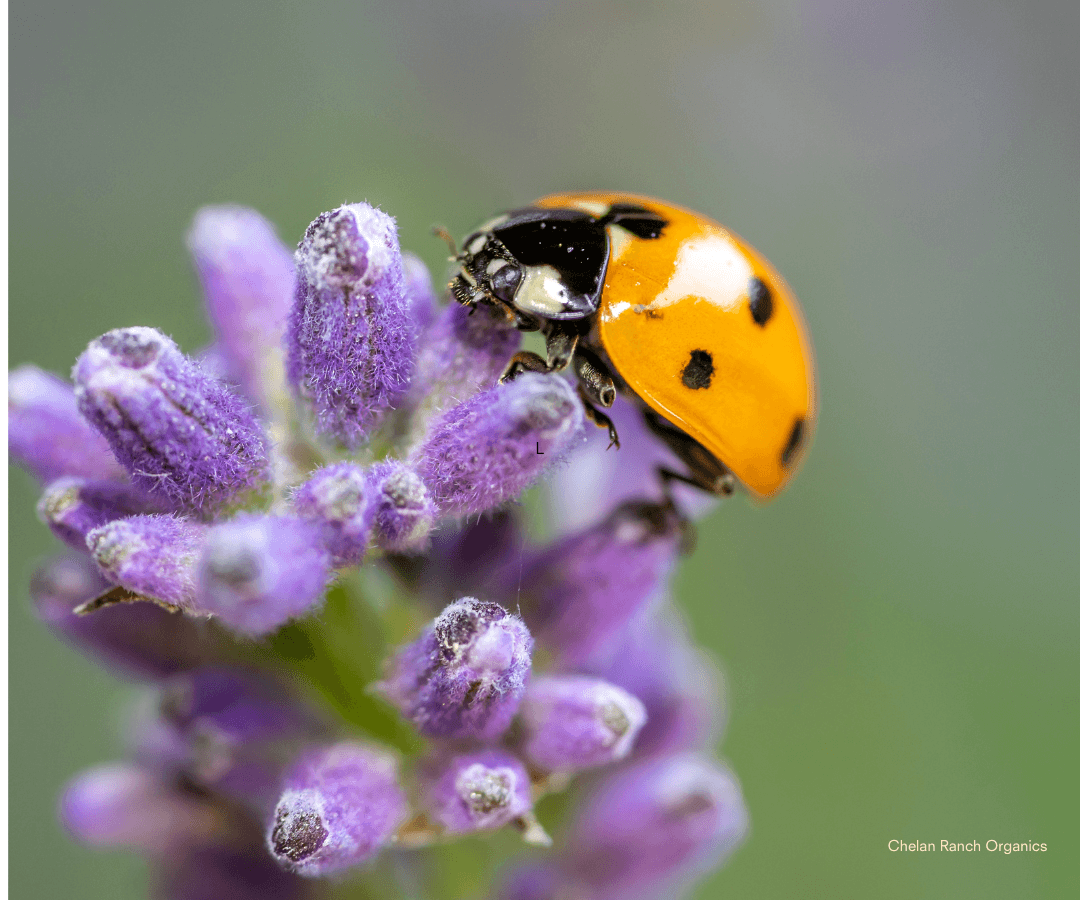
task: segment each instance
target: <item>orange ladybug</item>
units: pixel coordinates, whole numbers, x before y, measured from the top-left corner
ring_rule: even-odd
[[[686,482],[715,494],[731,494],[737,480],[757,499],[772,498],[791,480],[812,436],[816,413],[815,374],[810,338],[793,292],[765,258],[735,234],[706,217],[677,206],[633,194],[589,192],[551,195],[491,220],[468,237],[456,259],[460,267],[449,288],[461,304],[489,303],[502,307],[520,329],[544,334],[547,358],[526,351],[516,354],[503,379],[525,371],[558,372],[573,364],[579,391],[590,417],[618,443],[614,427],[604,412],[620,389],[636,399],[650,428],[669,445],[689,469],[686,473],[661,470],[662,479]]]

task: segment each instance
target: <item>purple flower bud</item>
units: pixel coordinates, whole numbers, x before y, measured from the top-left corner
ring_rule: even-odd
[[[424,482],[412,468],[400,461],[389,459],[372,467],[368,474],[368,487],[374,508],[374,536],[379,546],[388,552],[403,553],[416,553],[427,547],[429,535],[437,517],[435,505]]]
[[[138,762],[173,776],[179,776],[264,812],[276,803],[280,772],[298,740],[313,736],[320,730],[316,718],[306,707],[290,699],[276,683],[231,670],[207,668],[174,677],[162,687],[154,708],[140,709],[131,729],[132,742]]]
[[[80,841],[94,846],[134,848],[161,858],[170,855],[196,839],[224,832],[228,824],[224,815],[204,797],[184,791],[157,778],[153,773],[134,765],[117,763],[103,766],[83,772],[68,784],[60,801],[60,817],[70,832]]]
[[[350,448],[359,445],[379,423],[383,414],[408,385],[412,369],[416,330],[405,293],[401,254],[393,218],[362,202],[344,206],[319,216],[308,228],[297,252],[297,293],[288,328],[288,375],[294,386],[315,405],[319,433],[331,435]]]
[[[283,338],[296,283],[292,252],[280,241],[270,223],[253,210],[237,206],[214,206],[200,209],[186,238],[204,291],[209,317],[218,336],[218,348],[245,395],[270,406],[285,387]]]
[[[26,365],[11,372],[9,376],[9,451],[12,461],[25,468],[43,483],[66,475],[97,479],[123,480],[126,476],[105,441],[79,413],[73,388],[61,379],[34,366]]]
[[[413,434],[422,434],[433,417],[448,407],[462,403],[479,391],[494,387],[521,344],[521,332],[499,311],[486,305],[477,305],[471,310],[457,303],[452,303],[440,312],[425,335],[417,361],[416,372],[410,395],[410,405],[414,410]]]
[[[438,298],[434,289],[430,273],[421,259],[408,251],[402,253],[402,257],[405,295],[408,303],[409,316],[413,322],[417,335],[425,332],[431,324],[438,310]]]
[[[431,549],[408,574],[412,579],[411,587],[443,602],[446,598],[462,593],[483,596],[489,595],[498,586],[496,575],[512,564],[516,573],[524,540],[522,524],[515,508],[503,508],[462,523],[458,530],[440,529],[433,539]]]
[[[62,477],[46,485],[37,507],[38,515],[58,538],[76,549],[85,550],[87,534],[94,529],[114,520],[140,514],[159,511],[158,506],[141,492],[129,484],[113,481],[90,480],[76,477]]]
[[[383,692],[422,733],[431,737],[454,738],[472,737],[486,741],[495,739],[507,729],[523,694],[531,665],[532,639],[524,623],[498,605],[464,597],[448,606],[416,641],[399,649],[389,668],[388,678],[380,686]]]
[[[112,331],[92,342],[76,363],[73,374],[80,411],[107,440],[137,486],[153,496],[167,499],[175,508],[208,517],[227,505],[243,503],[269,478],[266,445],[261,429],[239,398],[182,354],[173,341],[153,328],[137,327]]]
[[[292,619],[310,612],[322,600],[330,578],[329,555],[323,545],[318,527],[302,519],[242,514],[229,522],[211,527],[198,568],[198,594],[200,607],[219,617],[222,622],[242,634],[256,636],[268,634]]]
[[[324,542],[332,557],[332,565],[336,567],[362,563],[371,533],[377,506],[371,499],[367,473],[359,466],[349,463],[339,463],[317,471],[296,492],[293,498],[293,505],[298,515],[321,527]]]
[[[538,478],[548,464],[559,459],[579,440],[584,419],[582,404],[565,379],[534,373],[526,373],[477,395],[441,416],[417,454],[417,468],[432,494],[442,515],[463,516],[482,512],[516,497]]]
[[[257,847],[226,847],[198,846],[164,868],[153,896],[162,900],[293,900],[309,896],[307,889],[309,883],[284,870],[271,859],[261,841]]]
[[[196,600],[195,579],[196,566],[207,534],[207,526],[182,518],[164,515],[142,515],[111,522],[92,531],[87,536],[87,547],[99,568],[109,580],[136,594],[194,614],[203,613]]]
[[[730,772],[711,759],[693,753],[663,757],[624,769],[609,777],[586,800],[564,842],[569,859],[563,868],[589,890],[585,895],[598,900],[645,896],[676,896],[688,880],[721,863],[743,839],[748,829],[748,818],[738,782]]]
[[[331,875],[366,861],[391,841],[407,813],[406,797],[398,784],[396,763],[392,757],[382,751],[352,743],[340,743],[306,752],[291,768],[284,779],[283,790],[267,834],[269,851],[285,867],[301,875],[316,877]]]
[[[665,606],[658,609],[648,609],[633,619],[612,646],[597,670],[604,677],[637,696],[645,705],[648,718],[634,745],[635,757],[711,747],[715,744],[723,717],[721,698],[721,676],[708,656],[688,639],[685,626],[673,610]]]
[[[484,750],[429,762],[421,775],[421,797],[431,820],[450,833],[462,833],[499,828],[511,822],[531,815],[532,807],[529,776],[523,764],[513,756],[501,750]]]
[[[536,768],[551,772],[572,772],[607,764],[623,759],[629,752],[646,718],[646,711],[640,700],[618,687],[601,679],[582,675],[538,676],[531,680],[520,708],[518,721],[522,732],[521,749],[526,759]]]
[[[210,649],[210,641],[201,621],[177,615],[150,603],[123,604],[103,607],[88,615],[75,615],[75,608],[105,592],[110,587],[87,556],[57,557],[39,570],[31,581],[30,592],[37,615],[77,647],[90,653],[123,673],[142,678],[158,678],[196,666],[206,658]]]
[[[523,574],[512,573],[514,584],[520,584],[528,605],[526,618],[532,623],[539,639],[557,653],[561,662],[569,666],[581,665],[613,639],[636,613],[661,591],[678,555],[681,532],[675,515],[664,507],[634,503],[623,505],[598,525],[555,543],[526,566]]]

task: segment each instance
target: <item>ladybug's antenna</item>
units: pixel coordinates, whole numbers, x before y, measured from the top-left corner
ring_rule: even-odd
[[[446,242],[450,250],[452,259],[458,259],[458,254],[456,244],[454,240],[445,227],[438,225],[434,225],[431,230],[433,234]]]

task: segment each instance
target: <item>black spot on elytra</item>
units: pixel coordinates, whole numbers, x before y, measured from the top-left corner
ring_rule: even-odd
[[[751,278],[749,283],[750,311],[756,324],[763,326],[768,322],[773,312],[773,302],[771,292],[767,285],[760,279],[755,276]]]
[[[781,454],[781,463],[786,468],[791,464],[802,443],[804,432],[804,420],[800,418],[795,421],[787,442]]]
[[[694,390],[706,388],[710,386],[712,374],[714,370],[712,356],[708,351],[696,349],[691,352],[690,359],[682,371],[681,376],[682,383],[687,387]]]

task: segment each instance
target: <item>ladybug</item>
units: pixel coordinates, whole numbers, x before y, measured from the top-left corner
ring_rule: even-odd
[[[528,352],[516,353],[503,377],[506,381],[523,371],[558,372],[573,364],[588,415],[618,445],[616,430],[605,412],[620,390],[637,402],[650,429],[671,447],[689,471],[660,470],[666,489],[670,481],[684,482],[720,496],[732,493],[738,481],[757,499],[772,498],[791,480],[812,435],[816,412],[814,365],[809,335],[793,292],[765,258],[735,234],[706,217],[677,206],[633,194],[589,192],[550,195],[491,220],[467,237],[455,259],[459,267],[449,289],[461,304],[487,303],[499,307],[518,328],[544,334],[547,358]]]

